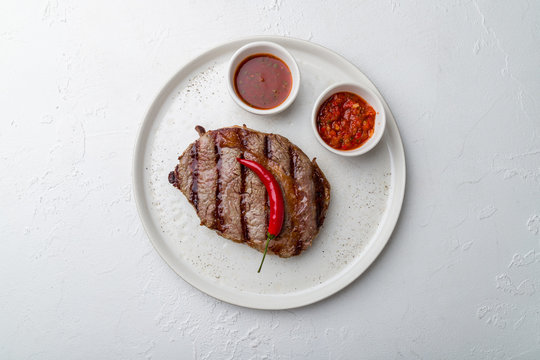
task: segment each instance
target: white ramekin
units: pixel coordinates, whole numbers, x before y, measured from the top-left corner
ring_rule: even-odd
[[[258,41],[247,44],[236,51],[229,62],[227,77],[227,82],[229,93],[238,106],[249,112],[260,115],[267,115],[279,113],[289,107],[294,101],[298,93],[300,85],[300,73],[296,62],[292,55],[283,47],[273,42],[262,41]],[[287,98],[279,106],[269,109],[259,109],[251,107],[242,100],[236,92],[234,86],[236,69],[243,60],[250,56],[256,54],[270,54],[275,56],[282,60],[288,67],[291,72],[292,78],[292,85],[291,90]]]
[[[376,93],[364,86],[356,83],[340,83],[329,87],[319,96],[314,105],[312,113],[312,128],[315,136],[322,146],[334,153],[344,156],[356,156],[366,153],[377,145],[381,138],[385,129],[386,119],[384,107],[379,97]],[[341,150],[333,148],[324,141],[320,135],[317,128],[317,118],[321,105],[329,98],[333,95],[340,92],[351,92],[363,98],[376,112],[374,131],[373,135],[363,144],[359,147],[351,150]]]

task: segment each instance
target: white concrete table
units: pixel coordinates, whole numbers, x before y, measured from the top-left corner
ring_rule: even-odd
[[[531,1],[490,1],[404,2],[392,1],[294,2],[290,1],[182,2],[38,1],[27,4],[12,0],[0,3],[0,170],[0,358],[5,359],[225,359],[350,359],[539,359],[540,351],[540,2]],[[132,150],[140,121],[159,88],[190,58],[221,42],[253,34],[286,35],[310,40],[335,50],[360,67],[378,86],[396,117],[405,146],[408,169],[406,196],[400,221],[386,249],[370,269],[346,289],[321,303],[289,311],[257,311],[226,304],[197,291],[178,277],[156,253],[143,230],[133,203],[130,175]]]

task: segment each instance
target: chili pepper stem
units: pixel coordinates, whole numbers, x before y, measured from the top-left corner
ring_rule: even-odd
[[[269,241],[275,238],[275,236],[269,233],[267,233],[267,239],[265,249],[261,263],[259,268],[257,272],[260,273],[263,264],[266,256],[269,244]]]

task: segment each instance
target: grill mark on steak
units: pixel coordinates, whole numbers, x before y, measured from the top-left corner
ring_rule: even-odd
[[[292,180],[292,186],[294,191],[294,195],[297,200],[298,198],[298,187],[296,183],[296,169],[298,160],[297,155],[291,145],[288,147],[289,161],[289,170],[290,176]],[[303,245],[301,241],[300,241],[298,225],[298,220],[296,216],[297,210],[295,205],[294,215],[291,217],[292,233],[292,237],[295,241],[294,256],[300,253]]]
[[[241,219],[242,236],[244,242],[249,241],[249,234],[246,222],[246,193],[245,195],[246,190],[245,186],[246,170],[245,166],[241,166],[241,189],[240,206],[241,214],[240,221]],[[243,160],[244,156],[242,153],[241,157]]]
[[[249,234],[247,225],[246,220],[246,196],[247,198],[246,189],[246,172],[247,170],[245,166],[240,166],[241,176],[240,202],[240,217],[242,233],[242,238],[243,242],[249,241]],[[241,145],[241,153],[240,158],[244,160],[244,153],[246,150],[247,145],[246,143],[245,130],[241,129],[238,133]]]
[[[315,188],[315,194],[316,216],[316,220],[317,228],[321,227],[324,220],[325,215],[322,210],[324,205],[325,197],[324,181],[326,180],[322,174],[320,169],[316,166],[313,172],[313,180]]]
[[[265,134],[264,141],[264,148],[263,153],[266,159],[272,158],[271,157],[271,149],[270,138],[266,135]]]
[[[217,175],[216,182],[215,207],[215,222],[214,226],[218,231],[222,231],[223,225],[223,221],[221,203],[222,198],[221,191],[221,148],[216,138],[216,134],[213,134],[212,138],[213,138],[215,148],[216,160],[216,171]]]
[[[264,146],[263,155],[264,153],[266,163],[267,163],[269,158],[270,160],[272,155],[271,150],[271,142],[270,138],[266,135],[265,134],[264,141]],[[270,216],[269,211],[270,207],[269,203],[269,199],[267,191],[265,191],[265,229],[268,229],[269,223],[269,218]]]
[[[198,211],[198,150],[199,144],[198,140],[192,148],[190,156],[190,167],[192,174],[192,181],[190,189],[190,200]]]
[[[293,185],[294,185],[295,175],[296,161],[295,154],[292,147],[290,146],[288,147],[289,161],[289,173],[293,181]]]

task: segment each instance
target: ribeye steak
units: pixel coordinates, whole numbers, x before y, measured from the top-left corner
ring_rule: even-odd
[[[269,245],[269,252],[282,257],[291,257],[299,254],[310,246],[323,224],[330,199],[330,185],[315,160],[311,161],[300,149],[283,136],[264,133],[243,127],[229,127],[206,132],[203,127],[197,126],[200,137],[186,149],[179,159],[179,163],[169,175],[169,182],[182,191],[189,201],[195,208],[202,224],[213,230],[222,236],[237,242],[242,242],[262,252],[264,251],[269,214],[267,193],[263,184],[253,172],[238,163],[236,157],[257,161],[271,171],[281,186],[285,205],[285,217],[281,233]]]

